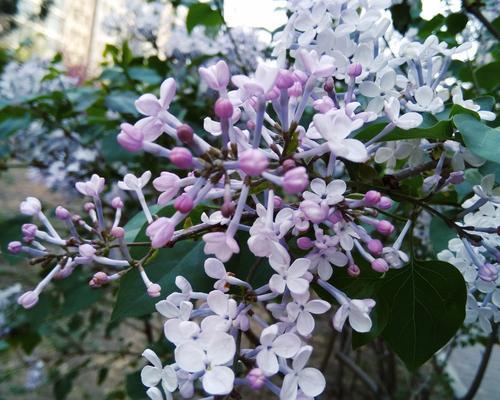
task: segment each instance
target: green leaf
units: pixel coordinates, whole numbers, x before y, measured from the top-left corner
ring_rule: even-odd
[[[414,370],[428,360],[432,355],[446,344],[460,327],[465,317],[466,287],[462,276],[458,270],[450,264],[439,261],[421,261],[413,260],[410,264],[402,269],[389,271],[379,294],[386,299],[390,307],[390,313],[388,322],[382,334],[389,344],[404,362],[409,369]]]
[[[498,77],[500,74],[500,61],[496,61],[482,66],[475,71],[475,75],[477,83],[480,87],[490,91],[494,90],[499,84]]]
[[[135,107],[135,101],[138,97],[136,93],[128,91],[115,91],[108,95],[105,99],[105,103],[108,108],[113,111],[119,112],[125,114],[130,114],[134,116],[138,116],[139,115]]]
[[[70,101],[74,104],[74,109],[77,111],[84,111],[88,108],[99,99],[100,95],[100,90],[96,88],[90,87],[79,87],[77,88],[73,88],[66,91],[66,95]]]
[[[431,221],[430,228],[430,239],[433,251],[437,255],[441,251],[448,248],[448,241],[456,237],[455,231],[448,226],[442,219],[437,217],[433,217]]]
[[[195,242],[190,240],[186,240],[175,244],[172,248],[166,248],[159,250],[156,258],[145,267],[147,273],[150,279],[162,287],[162,298],[177,290],[174,279],[179,275],[184,276],[192,285],[195,290],[205,290],[210,288],[210,281],[204,273],[203,264],[205,258],[202,241]],[[143,282],[137,269],[133,269],[121,279],[118,295],[112,316],[113,321],[122,319],[126,317],[137,317],[150,314],[154,311],[154,306],[159,300],[148,296]]]
[[[453,129],[450,121],[448,120],[439,121],[433,116],[429,114],[423,114],[424,120],[421,125],[417,128],[406,130],[396,128],[390,133],[384,137],[384,141],[389,141],[407,139],[425,138],[430,139],[449,139],[452,137]],[[377,122],[377,121],[372,124],[368,125],[357,133],[355,137],[359,140],[366,141],[372,138],[384,129],[388,122]]]
[[[216,10],[212,9],[210,5],[206,3],[195,3],[189,7],[189,10],[186,19],[186,27],[189,33],[193,30],[195,26],[199,25],[203,25],[207,27],[216,27],[220,26],[224,22],[222,17],[220,13]]]
[[[498,146],[500,142],[500,130],[497,128],[491,128],[469,115],[460,114],[453,117],[453,121],[455,125],[460,132],[467,147],[471,151],[475,154],[485,159],[496,163],[500,163],[500,154],[498,150]]]
[[[446,19],[447,32],[452,35],[455,35],[460,32],[464,29],[468,21],[468,20],[467,16],[463,13],[459,12],[460,13],[454,13],[447,16]]]
[[[133,79],[147,84],[152,85],[160,83],[162,79],[160,75],[155,71],[149,68],[143,67],[132,67],[128,69],[129,76]]]
[[[195,291],[208,291],[212,288],[215,281],[206,275],[204,269],[204,262],[207,257],[203,250],[204,244],[202,240],[187,240],[176,243],[172,248],[164,248],[159,250],[153,261],[148,264],[145,268],[150,280],[161,285],[162,291],[161,297],[165,298],[168,294],[178,290],[175,284],[175,278],[180,275],[186,278],[191,284]],[[137,270],[133,269],[120,280],[120,286],[112,317],[112,322],[128,317],[138,317],[150,314],[154,311],[154,305],[159,299],[153,299],[148,296],[143,282]],[[237,236],[240,247],[240,253],[234,255],[229,262],[225,264],[226,269],[242,279],[246,279],[250,269],[257,262],[254,278],[250,282],[257,287],[263,285],[270,277],[271,269],[265,261],[256,259],[245,244],[249,235],[241,234]]]
[[[5,117],[0,119],[0,140],[6,139],[11,136],[22,130],[26,129],[29,126],[30,120],[28,112],[23,115],[13,115],[6,111],[3,111]]]
[[[445,18],[442,14],[438,14],[431,19],[432,20],[426,21],[424,20],[421,25],[418,33],[419,37],[423,38],[424,39],[441,28],[445,20]]]

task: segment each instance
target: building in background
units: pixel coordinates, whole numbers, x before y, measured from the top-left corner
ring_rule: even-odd
[[[124,0],[18,0],[18,13],[13,18],[17,28],[2,39],[4,45],[15,49],[21,43],[30,41],[34,53],[41,57],[49,57],[58,52],[63,53],[64,62],[68,67],[77,68],[87,75],[97,71],[105,44],[113,42],[113,38],[108,36],[103,29],[103,19],[121,5]],[[43,9],[47,4],[51,4],[46,9],[46,14],[43,18],[39,16]]]

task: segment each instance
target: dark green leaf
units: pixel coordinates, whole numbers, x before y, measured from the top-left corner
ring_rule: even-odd
[[[189,9],[186,20],[186,27],[189,33],[192,31],[195,26],[199,25],[203,25],[207,27],[217,27],[223,24],[223,19],[220,13],[216,10],[212,9],[210,5],[206,3],[195,3],[189,7]]]
[[[420,127],[408,130],[403,130],[399,128],[395,128],[392,132],[385,136],[384,135],[384,140],[389,141],[407,139],[425,138],[430,139],[450,139],[453,131],[450,121],[437,121],[436,118],[429,114],[423,114],[424,120]],[[357,133],[355,137],[360,140],[366,141],[372,138],[384,129],[388,122],[374,122],[374,123],[366,126]]]
[[[489,90],[493,90],[500,84],[498,78],[500,74],[500,61],[496,61],[482,66],[475,71],[476,80],[478,85],[482,88]]]
[[[475,154],[488,160],[496,163],[500,163],[500,153],[498,150],[498,146],[500,142],[500,131],[498,128],[494,129],[482,123],[472,116],[461,114],[453,117],[453,122],[460,132],[467,147],[471,151]]]
[[[468,21],[468,20],[467,16],[463,13],[459,12],[460,13],[455,13],[451,14],[446,17],[446,24],[448,33],[455,35],[460,32],[464,29]]]
[[[390,314],[388,322],[383,332],[383,336],[393,349],[411,370],[418,368],[451,339],[463,322],[465,315],[466,289],[465,283],[461,274],[455,267],[447,263],[439,261],[421,261],[413,260],[409,265],[401,269],[388,272],[379,294],[385,297],[390,307]]]

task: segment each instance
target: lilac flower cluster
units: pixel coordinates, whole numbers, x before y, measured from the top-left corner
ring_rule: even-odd
[[[489,334],[492,329],[491,324],[500,322],[500,252],[498,248],[500,244],[500,234],[499,230],[500,224],[500,188],[495,188],[495,175],[488,175],[482,178],[481,184],[474,186],[474,196],[463,203],[464,210],[462,214],[463,220],[460,224],[464,230],[472,235],[453,239],[449,241],[448,248],[438,254],[438,258],[454,265],[463,275],[468,287],[468,296],[465,322],[469,324],[477,323],[484,333]]]

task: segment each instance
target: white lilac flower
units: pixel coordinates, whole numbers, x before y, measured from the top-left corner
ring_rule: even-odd
[[[311,346],[305,346],[301,348],[293,359],[291,370],[285,375],[280,395],[280,400],[297,399],[299,389],[304,394],[313,398],[314,397],[322,393],[326,385],[325,379],[322,373],[315,368],[305,367],[310,357],[313,350]]]
[[[372,309],[375,305],[375,301],[372,299],[366,299],[362,300],[355,299],[351,300],[348,300],[340,306],[333,319],[333,325],[337,331],[341,331],[347,319],[349,320],[349,323],[354,330],[361,333],[370,331],[372,326],[372,322],[369,315]]]
[[[271,290],[277,293],[283,293],[287,287],[293,294],[302,294],[306,293],[309,287],[309,281],[305,278],[311,263],[310,259],[300,258],[293,262],[290,266],[281,264],[275,264],[271,259],[270,262],[272,267],[277,273],[272,276],[269,282],[269,286]]]
[[[231,362],[235,354],[236,348],[234,340],[231,336],[223,332],[217,332],[207,343],[193,342],[189,342],[182,344],[175,349],[175,360],[179,367],[188,372],[203,372],[202,382],[204,390],[208,393],[214,395],[224,395],[229,393],[233,390],[234,376],[234,372],[224,364]]]
[[[309,301],[309,292],[302,295],[296,294],[293,295],[293,301],[287,304],[286,310],[290,321],[292,322],[296,322],[297,332],[303,336],[308,336],[313,332],[315,325],[313,314],[322,314],[328,311],[331,307],[329,303],[323,300],[315,299]]]
[[[264,329],[261,334],[260,339],[261,346],[256,358],[257,366],[267,375],[273,375],[277,373],[279,369],[278,357],[289,358],[294,357],[300,347],[301,342],[298,336],[292,333],[281,333],[277,324],[274,324]]]

